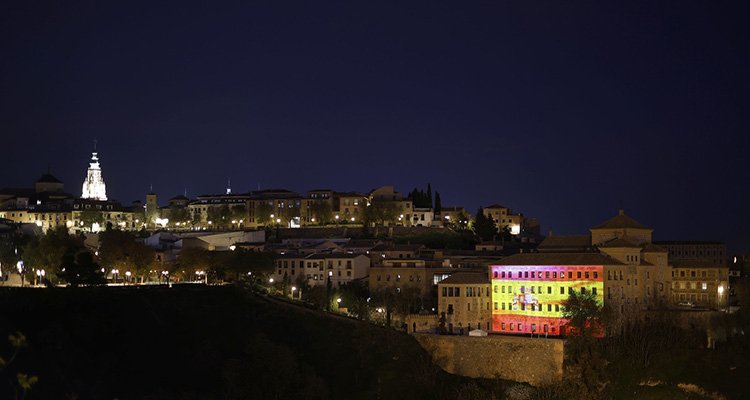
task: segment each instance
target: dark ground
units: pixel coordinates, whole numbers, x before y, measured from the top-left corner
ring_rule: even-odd
[[[364,323],[274,302],[239,287],[176,286],[171,289],[161,287],[21,289],[1,289],[0,296],[3,312],[0,318],[0,333],[3,337],[18,330],[25,335],[29,344],[0,376],[0,398],[14,398],[14,376],[20,371],[40,378],[29,393],[28,399],[196,399],[271,398],[277,399],[356,398],[461,398],[462,387],[469,384],[472,391],[490,397],[492,392],[502,393],[502,381],[485,382],[481,388],[474,381],[449,375],[436,368],[415,341],[407,335]],[[10,345],[0,341],[0,357],[10,354]]]

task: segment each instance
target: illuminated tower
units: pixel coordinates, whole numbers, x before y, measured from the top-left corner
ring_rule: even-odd
[[[96,142],[89,167],[87,172],[87,176],[83,184],[82,191],[82,198],[86,199],[103,200],[101,201],[107,200],[105,184],[102,175],[96,150]]]

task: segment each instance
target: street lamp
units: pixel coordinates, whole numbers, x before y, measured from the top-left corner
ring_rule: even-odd
[[[126,275],[128,283],[130,281],[131,275],[132,275],[130,271],[126,271],[125,275]]]

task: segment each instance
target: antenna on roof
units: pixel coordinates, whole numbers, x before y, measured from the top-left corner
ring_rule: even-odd
[[[47,174],[50,175],[51,175],[51,163],[48,163]]]
[[[184,196],[187,197],[187,190],[188,189],[184,188]]]
[[[150,184],[150,187],[149,192],[152,193],[153,193],[153,184]]]
[[[95,138],[93,139],[94,147],[94,152],[98,151],[97,150],[97,139]]]

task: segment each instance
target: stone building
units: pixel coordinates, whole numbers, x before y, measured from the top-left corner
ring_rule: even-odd
[[[367,277],[370,270],[370,259],[365,255],[359,254],[335,253],[333,254],[289,255],[282,255],[276,261],[276,267],[271,275],[274,280],[279,281],[286,279],[292,284],[300,280],[304,280],[310,286],[326,285],[329,279],[333,288],[338,288],[347,283]]]
[[[506,258],[496,265],[489,267],[493,286],[493,331],[507,333],[533,333],[549,335],[564,335],[566,321],[562,316],[561,304],[571,292],[593,293],[611,313],[614,318],[609,326],[603,327],[605,331],[617,329],[629,320],[641,318],[643,310],[664,306],[671,300],[672,274],[667,250],[651,243],[652,229],[640,224],[620,210],[617,216],[591,229],[590,242],[583,236],[552,236],[539,245],[539,253],[518,254]]]
[[[729,284],[729,267],[717,265],[709,262],[693,260],[691,261],[677,261],[672,263],[672,302],[683,307],[694,307],[714,309],[723,309],[728,306]]]
[[[438,283],[438,304],[437,308],[439,319],[444,319],[445,328],[448,333],[467,333],[474,329],[480,329],[490,332],[492,323],[492,316],[491,305],[492,299],[490,282],[486,274],[481,272],[459,272],[449,276]]]

